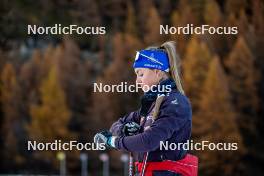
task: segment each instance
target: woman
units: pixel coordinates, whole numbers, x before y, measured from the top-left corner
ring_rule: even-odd
[[[135,170],[138,175],[154,176],[197,175],[198,159],[194,156],[187,154],[187,151],[179,147],[173,149],[164,147],[173,144],[186,143],[190,138],[191,134],[192,120],[191,106],[189,101],[184,92],[179,74],[179,60],[177,56],[174,42],[167,42],[158,47],[153,47],[137,52],[134,64],[135,72],[137,76],[136,83],[141,85],[144,92],[141,102],[140,110],[130,113],[113,124],[109,131],[104,131],[95,135],[95,142],[102,142],[109,146],[117,149],[131,152],[135,161]]]

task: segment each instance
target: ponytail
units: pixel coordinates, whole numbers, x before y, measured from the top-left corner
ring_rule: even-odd
[[[180,75],[180,61],[178,56],[176,52],[176,43],[172,41],[168,41],[168,42],[163,43],[160,48],[160,49],[164,49],[168,55],[169,59],[170,69],[170,76],[175,82],[178,90],[183,94],[184,94],[183,86],[182,85]]]
[[[176,84],[177,88],[180,92],[180,93],[185,94],[183,88],[181,81],[180,72],[180,60],[177,54],[176,49],[176,42],[172,41],[168,41],[168,42],[163,43],[160,47],[152,46],[147,47],[146,49],[152,50],[150,49],[156,49],[161,50],[167,53],[168,55],[170,67],[169,76],[170,77],[173,79]]]

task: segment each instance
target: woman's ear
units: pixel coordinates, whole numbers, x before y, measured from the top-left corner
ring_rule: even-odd
[[[158,80],[161,80],[163,77],[163,72],[161,70],[155,69],[155,73]]]

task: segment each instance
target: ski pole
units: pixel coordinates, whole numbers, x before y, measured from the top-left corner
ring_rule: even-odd
[[[132,152],[130,152],[129,155],[129,176],[133,176],[133,163],[134,165],[133,161],[134,163],[133,159],[134,161],[132,154]]]

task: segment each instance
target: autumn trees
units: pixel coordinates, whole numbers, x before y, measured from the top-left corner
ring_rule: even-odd
[[[216,150],[211,151],[207,149],[203,151],[197,151],[200,161],[200,168],[201,172],[210,175],[220,173],[228,175],[232,173],[237,173],[241,172],[241,165],[236,164],[242,157],[245,151],[242,138],[240,134],[237,121],[238,115],[235,110],[231,101],[231,96],[227,79],[226,75],[221,65],[218,57],[214,57],[211,61],[209,65],[209,69],[204,84],[200,93],[201,95],[199,104],[199,108],[198,112],[194,114],[193,119],[194,128],[193,132],[194,138],[197,142],[208,141],[216,143],[225,143],[225,145],[230,145],[235,142],[237,149],[233,150],[222,151]]]
[[[24,159],[20,152],[22,149],[18,146],[23,146],[21,140],[25,139],[23,135],[24,133],[24,129],[23,125],[25,124],[25,120],[20,115],[22,103],[20,93],[18,79],[16,75],[16,71],[12,64],[8,63],[4,67],[2,71],[1,78],[1,107],[2,117],[6,117],[1,119],[1,137],[3,141],[1,154],[6,160],[5,164],[13,166],[16,164],[23,164],[25,157]]]
[[[48,142],[53,141],[59,139],[64,141],[68,141],[73,139],[73,134],[69,133],[68,127],[71,115],[71,113],[68,108],[66,102],[66,98],[64,93],[58,81],[56,69],[55,67],[52,67],[49,72],[47,78],[44,79],[39,88],[40,90],[40,98],[41,104],[32,104],[30,107],[30,114],[32,118],[31,121],[27,127],[28,133],[30,139],[39,142]],[[36,155],[40,158],[44,160],[56,160],[56,156],[54,152],[47,151],[45,152],[36,152]]]
[[[201,85],[203,85],[206,78],[207,73],[210,61],[212,60],[212,55],[209,49],[205,43],[197,38],[196,36],[193,36],[189,42],[186,49],[186,53],[183,59],[183,65],[182,63],[183,71],[183,76],[185,87],[186,94],[191,97],[194,112],[199,105],[199,100],[201,95],[202,87]]]
[[[196,36],[193,36],[189,42],[186,49],[186,53],[183,59],[183,72],[184,84],[187,96],[190,98],[193,108],[193,139],[197,142],[208,141],[216,143],[237,143],[238,150],[234,151],[212,151],[208,150],[202,151],[194,151],[200,159],[200,167],[201,173],[208,175],[216,174],[220,172],[224,174],[228,174],[237,172],[238,173],[242,172],[244,166],[240,165],[235,167],[235,163],[243,157],[246,152],[243,139],[240,130],[240,125],[239,114],[233,101],[232,84],[234,81],[241,82],[241,79],[237,79],[230,82],[224,69],[224,65],[220,62],[220,58],[216,55],[214,56],[208,48],[206,43]],[[242,67],[246,69],[248,67]]]
[[[94,133],[101,129],[107,129],[111,123],[127,113],[139,107],[139,94],[131,93],[93,93],[93,83],[114,84],[125,81],[133,85],[135,77],[132,67],[136,51],[152,45],[158,45],[168,40],[175,40],[178,52],[182,62],[182,73],[184,89],[191,102],[193,109],[193,128],[192,139],[196,141],[209,140],[213,142],[238,142],[238,150],[229,152],[217,151],[194,151],[200,159],[201,175],[241,175],[257,168],[262,170],[263,152],[263,132],[264,122],[262,117],[264,113],[263,103],[264,87],[263,33],[264,25],[263,21],[264,5],[261,0],[247,1],[243,0],[225,1],[213,0],[187,1],[183,0],[175,1],[166,0],[162,1],[147,0],[141,1],[95,1],[89,0],[84,2],[74,1],[63,1],[57,2],[40,0],[31,5],[26,5],[21,2],[4,3],[1,13],[5,28],[1,28],[2,35],[6,35],[0,40],[0,99],[1,117],[0,154],[5,162],[1,167],[11,171],[21,165],[21,169],[31,161],[35,167],[40,160],[46,163],[56,162],[53,157],[56,153],[49,153],[45,154],[26,151],[26,140],[51,140],[58,138],[65,140],[74,139],[84,142],[91,142]],[[89,25],[106,27],[107,35],[99,36],[35,36],[31,37],[23,35],[22,25],[34,23],[45,25],[53,24],[60,22],[64,25],[71,23],[83,26]],[[185,35],[181,34],[159,35],[160,24],[172,26],[184,26],[191,24],[198,26],[205,24],[212,26],[237,26],[239,33],[235,35]],[[27,46],[29,56],[20,58],[21,50],[20,45]],[[118,160],[116,156],[114,166],[118,170]],[[92,157],[97,159],[97,153],[90,152]],[[51,164],[51,170],[57,167]],[[238,161],[243,164],[234,164]],[[34,42],[29,46],[30,41]]]

